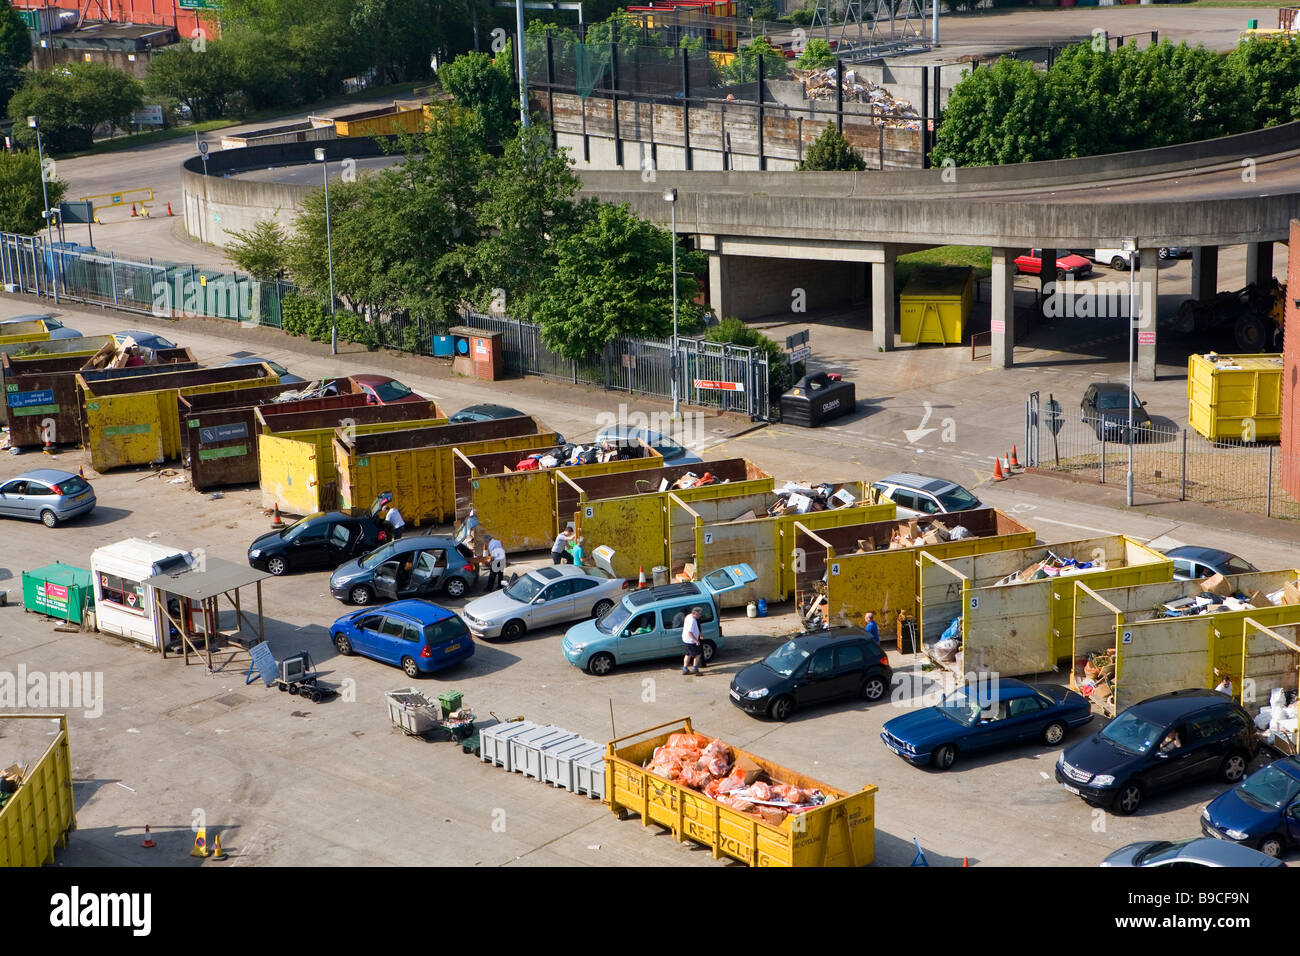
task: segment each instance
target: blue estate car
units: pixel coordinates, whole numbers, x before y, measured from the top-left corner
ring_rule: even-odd
[[[1002,678],[988,684],[981,683],[969,694],[963,690],[947,695],[939,705],[918,709],[885,722],[880,738],[893,753],[916,765],[931,763],[944,771],[951,766],[957,754],[1009,746],[1038,739],[1050,745],[1060,744],[1068,730],[1087,724],[1092,718],[1089,701],[1077,693],[1059,685],[1030,685],[1016,679]]]
[[[1300,845],[1300,757],[1289,756],[1260,769],[1234,788],[1223,793],[1209,804],[1202,813],[1201,827],[1204,834],[1222,840],[1254,847],[1271,857],[1280,857],[1287,847]]]
[[[342,616],[330,628],[331,639],[340,655],[358,654],[401,667],[409,677],[414,678],[446,668],[473,655],[474,643],[465,624],[456,613],[423,600],[413,599],[393,602],[381,608],[367,608]]]

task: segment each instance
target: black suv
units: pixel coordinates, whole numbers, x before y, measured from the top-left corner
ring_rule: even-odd
[[[1135,812],[1148,792],[1217,775],[1231,784],[1242,780],[1259,746],[1251,717],[1230,698],[1210,689],[1191,689],[1161,695],[1132,706],[1113,719],[1102,731],[1062,752],[1054,771],[1057,781],[1092,805],[1104,807],[1121,816]]]
[[[796,708],[856,696],[872,702],[886,695],[892,680],[892,669],[879,643],[858,632],[839,632],[828,631],[798,637],[782,645],[761,661],[742,670],[732,679],[729,696],[731,701],[749,714],[785,721]]]

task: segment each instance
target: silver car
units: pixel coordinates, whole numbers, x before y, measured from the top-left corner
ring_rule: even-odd
[[[23,474],[0,484],[0,516],[24,518],[41,521],[51,529],[61,522],[91,512],[96,504],[96,497],[91,485],[77,474],[55,469],[38,469]]]
[[[544,567],[521,575],[508,587],[478,598],[466,605],[461,615],[475,638],[500,638],[511,640],[519,638],[528,630],[601,616],[621,599],[628,586],[627,579],[618,578],[601,568],[560,564]]]

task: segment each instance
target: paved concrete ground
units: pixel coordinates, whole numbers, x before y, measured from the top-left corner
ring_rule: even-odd
[[[31,672],[86,671],[103,674],[103,716],[70,716],[80,828],[61,864],[200,865],[187,856],[195,820],[221,832],[234,864],[716,865],[707,852],[678,845],[658,830],[618,821],[597,803],[479,764],[448,743],[420,743],[390,728],[381,695],[411,683],[399,670],[360,658],[337,658],[328,643],[327,626],[345,608],[328,596],[324,573],[267,581],[268,638],[278,656],[307,648],[352,698],[315,705],[245,682],[234,666],[212,675],[104,637],[56,633],[48,622],[11,607],[0,611],[0,657]],[[843,788],[879,785],[877,861],[907,866],[918,837],[932,864],[1092,865],[1108,852],[1136,839],[1194,837],[1200,807],[1222,788],[1210,783],[1158,797],[1135,818],[1098,817],[1051,780],[1054,751],[1032,746],[959,764],[949,775],[907,767],[878,744],[879,728],[929,682],[925,675],[900,678],[899,700],[870,706],[850,703],[802,714],[782,725],[752,720],[727,703],[729,675],[772,648],[795,622],[780,608],[763,621],[732,613],[724,623],[728,642],[716,665],[699,677],[684,678],[672,662],[628,668],[602,680],[575,671],[560,656],[558,627],[509,644],[482,644],[468,664],[420,683],[425,690],[459,689],[477,713],[552,722],[597,740],[620,734],[690,714],[702,730]],[[784,425],[758,429],[719,416],[689,421],[699,436],[692,443],[713,455],[745,455],[783,479],[875,477],[900,467],[926,467],[976,485],[980,496],[1026,521],[1046,543],[1121,531],[1164,544],[1204,541],[1232,549],[1263,567],[1294,567],[1297,532],[1290,526],[1182,505],[1117,510],[1113,493],[1026,475],[997,486],[978,485],[977,463],[941,446],[908,446],[872,420],[917,402],[926,383],[946,368],[946,392],[935,394],[978,452],[991,443],[1028,383],[1066,391],[1054,365],[997,375],[948,361],[946,350],[927,349],[912,357],[913,392],[883,391],[861,422],[811,433]],[[95,546],[138,535],[240,561],[248,542],[267,527],[256,489],[229,489],[216,501],[142,469],[90,476],[101,502],[91,519],[51,530],[34,523],[6,521],[0,585],[17,592],[20,571],[58,559],[84,566]],[[90,335],[130,325],[164,328],[205,362],[246,349],[274,358],[304,376],[346,371],[388,372],[454,408],[481,400],[510,401],[575,437],[593,433],[622,396],[531,381],[484,384],[456,378],[429,359],[395,358],[351,350],[334,361],[316,344],[210,322],[176,322],[70,311],[64,318]],[[0,479],[46,463],[76,468],[82,454],[65,450],[53,463],[38,455],[0,456]],[[32,744],[0,731],[0,761]],[[3,296],[0,317],[33,310],[33,302]],[[137,846],[147,822],[161,845],[151,852]],[[631,407],[653,413],[664,406],[634,399]]]

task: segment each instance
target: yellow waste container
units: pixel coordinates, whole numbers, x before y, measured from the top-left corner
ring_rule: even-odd
[[[1188,360],[1189,425],[1209,440],[1272,441],[1280,438],[1283,359],[1282,354],[1262,354],[1242,356],[1228,356],[1211,352],[1203,355],[1193,353]]]
[[[973,300],[973,270],[969,267],[927,267],[915,268],[900,295],[900,335],[903,342],[909,344],[933,343],[953,345],[962,343]]]

